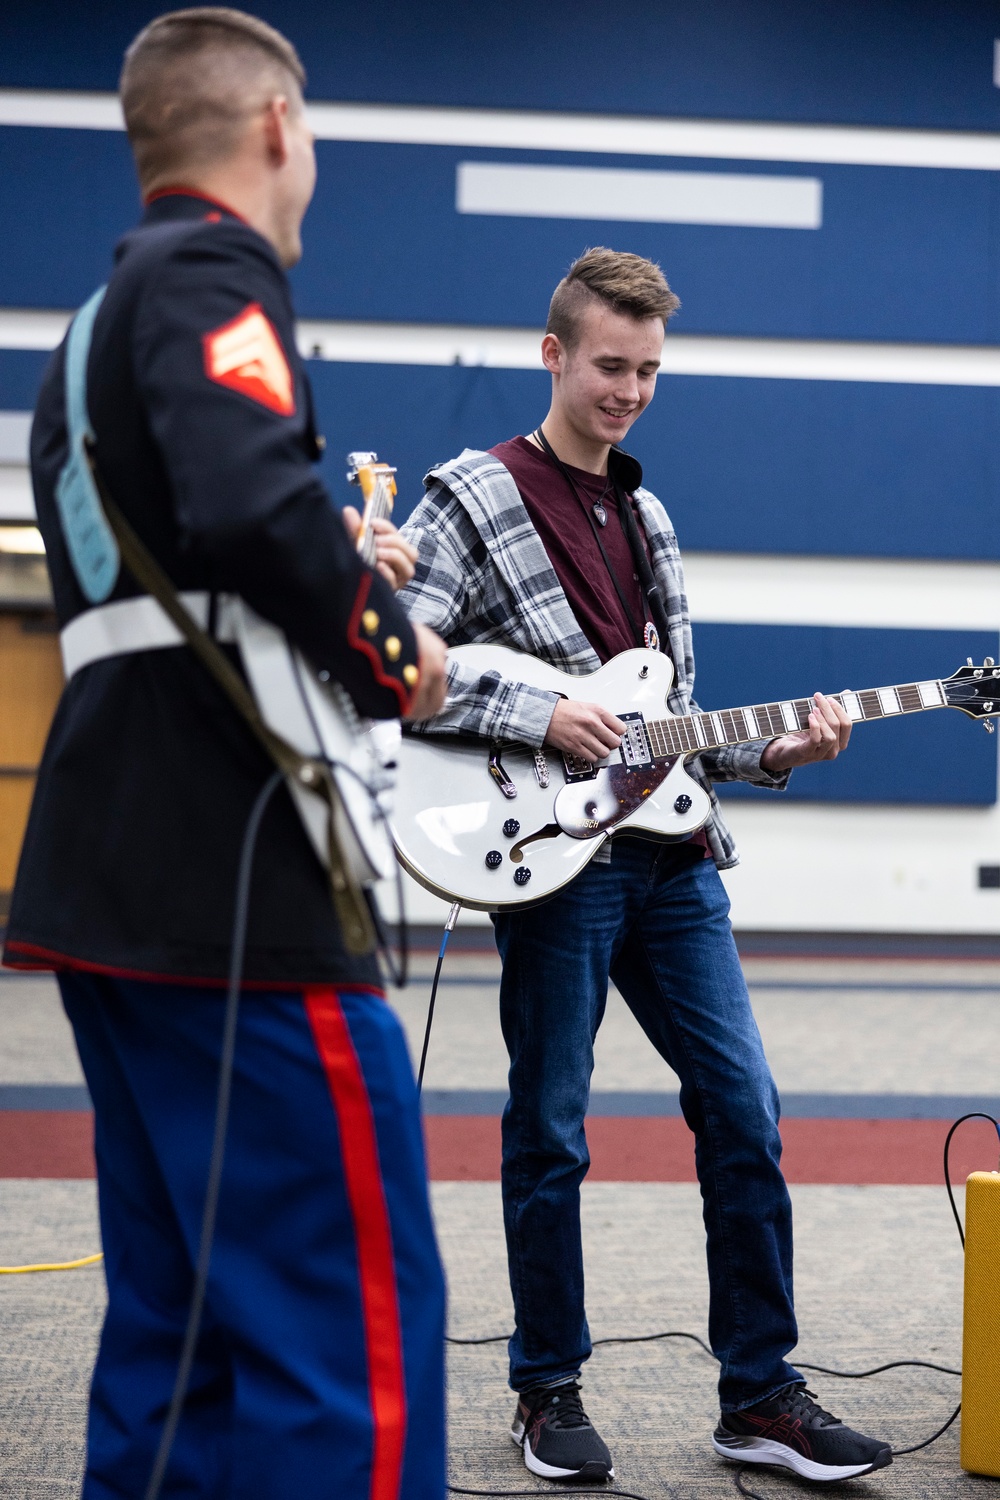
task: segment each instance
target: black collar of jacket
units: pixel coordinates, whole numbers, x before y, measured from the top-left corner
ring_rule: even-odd
[[[142,222],[146,224],[199,219],[213,221],[225,220],[230,222],[245,223],[243,217],[223,203],[193,189],[181,186],[174,188],[165,188],[154,193],[145,203]]]
[[[632,494],[642,485],[643,473],[641,466],[637,458],[614,445],[609,452],[608,469],[609,476],[615,485],[627,494]]]

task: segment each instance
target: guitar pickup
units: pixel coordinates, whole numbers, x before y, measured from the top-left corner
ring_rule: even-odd
[[[594,779],[597,773],[596,765],[584,757],[569,753],[562,753],[566,783],[572,783]]]
[[[627,726],[620,745],[620,754],[623,764],[630,769],[644,768],[652,764],[653,760],[643,716],[640,712],[627,712],[617,715]]]

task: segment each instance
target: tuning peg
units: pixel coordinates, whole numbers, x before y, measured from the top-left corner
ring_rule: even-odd
[[[967,659],[967,666],[972,667],[973,665],[973,660],[970,655]]]
[[[986,657],[984,660],[984,666],[992,668],[995,664],[993,657]]]
[[[991,718],[984,718],[982,721],[987,732],[991,734],[995,733],[995,727]]]

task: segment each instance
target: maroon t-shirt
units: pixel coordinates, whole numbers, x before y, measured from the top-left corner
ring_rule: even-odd
[[[545,453],[521,435],[489,450],[510,472],[575,616],[602,663],[625,650],[642,645],[641,625],[650,615],[613,494],[605,477],[567,466],[587,507],[601,499],[609,518],[601,533],[603,544],[629,605],[631,619],[627,617],[584,510],[562,474]],[[711,855],[704,829],[699,829],[673,851],[678,866]],[[648,545],[632,496],[628,497],[648,556]]]
[[[562,473],[545,453],[521,435],[490,450],[511,473],[575,616],[602,663],[625,650],[643,645],[642,626],[649,616],[629,544],[621,523],[617,502],[607,478],[566,465],[588,510],[600,498],[609,517],[600,537],[630,608],[627,616],[599,548],[592,525]],[[640,536],[644,536],[640,519],[636,516]]]

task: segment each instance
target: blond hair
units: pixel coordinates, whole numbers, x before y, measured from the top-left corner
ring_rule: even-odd
[[[254,16],[225,7],[199,7],[162,14],[147,25],[136,37],[125,53],[119,88],[124,116],[142,191],[182,182],[184,174],[227,158],[233,153],[248,122],[274,95],[285,95],[294,108],[300,104],[306,74],[294,46],[279,32]]]
[[[553,293],[545,331],[555,335],[566,348],[572,349],[579,339],[581,320],[586,307],[596,298],[617,311],[638,320],[657,318],[665,322],[680,307],[680,301],[671,290],[659,265],[636,254],[597,247],[586,250],[572,265]]]

